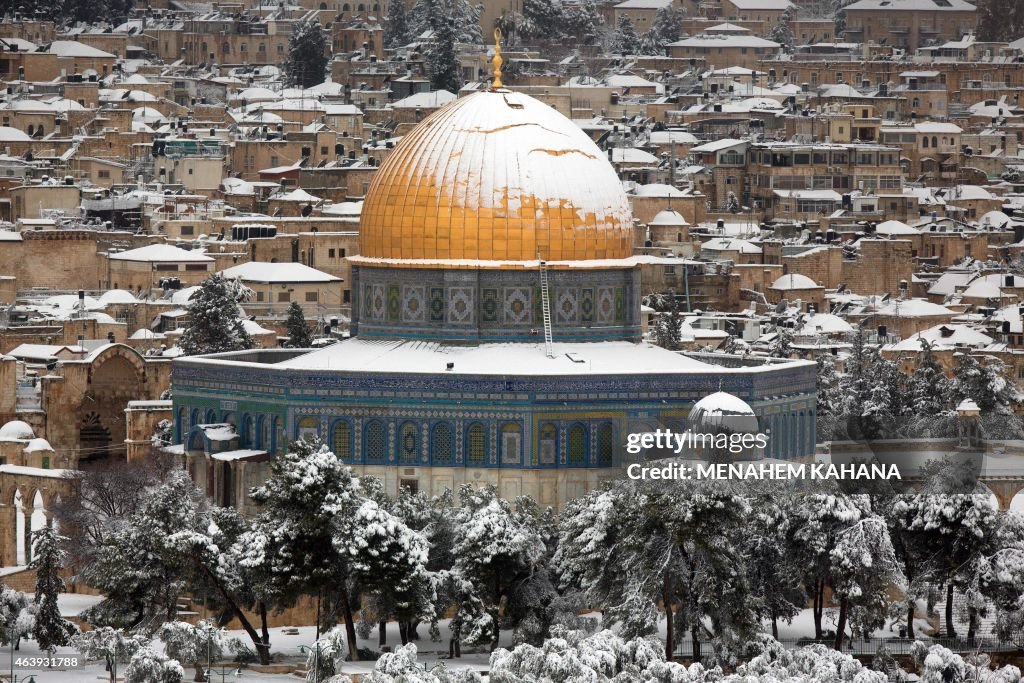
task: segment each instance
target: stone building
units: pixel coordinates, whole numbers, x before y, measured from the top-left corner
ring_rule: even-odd
[[[912,51],[932,42],[941,42],[958,39],[969,33],[973,33],[977,24],[977,8],[964,0],[859,0],[845,7],[846,17],[845,39],[852,42],[871,43],[882,43]]]

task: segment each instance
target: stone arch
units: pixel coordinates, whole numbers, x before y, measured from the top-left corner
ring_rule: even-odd
[[[78,466],[87,468],[114,456],[115,452],[121,453],[126,436],[126,430],[124,410],[128,402],[138,398],[146,383],[146,368],[144,359],[137,351],[123,344],[109,344],[99,349],[88,357],[87,386],[81,401],[77,417],[78,431]]]
[[[26,548],[26,527],[25,506],[23,497],[20,488],[15,487],[11,500],[11,503],[15,510],[14,517],[15,553],[15,565],[22,566],[27,564],[28,554]]]
[[[81,418],[79,425],[79,435],[78,468],[85,469],[105,462],[111,455],[113,444],[111,430],[104,425],[101,416],[96,412],[88,412]]]
[[[30,561],[34,555],[32,544],[32,540],[36,532],[46,527],[47,523],[47,510],[45,506],[44,498],[41,490],[36,489],[33,493],[30,499],[32,513],[28,519],[30,527],[29,531],[28,558]]]

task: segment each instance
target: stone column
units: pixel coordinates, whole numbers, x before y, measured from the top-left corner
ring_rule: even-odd
[[[0,505],[0,564],[4,567],[11,567],[17,565],[17,525],[16,508],[13,503]]]

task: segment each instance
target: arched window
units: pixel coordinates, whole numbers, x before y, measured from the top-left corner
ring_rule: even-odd
[[[300,419],[298,423],[297,436],[298,439],[311,439],[318,436],[319,422],[315,417],[306,417]]]
[[[358,12],[364,12],[365,10],[365,4],[361,3],[358,6]]]
[[[230,43],[226,41],[222,43],[222,52],[226,54],[230,53]]]
[[[938,145],[937,136],[932,136],[931,141],[932,147],[937,149]]]
[[[929,148],[929,139],[926,135],[923,139],[922,144],[923,148]]]
[[[445,466],[453,464],[454,460],[454,440],[451,426],[447,423],[438,423],[432,428],[430,449],[433,464]]]
[[[183,433],[186,429],[190,430],[200,423],[200,413],[199,409],[193,409],[190,414],[189,425],[183,425]]]
[[[502,464],[521,464],[521,426],[515,423],[504,423],[501,428],[501,460]]]
[[[334,452],[339,459],[343,461],[351,461],[352,457],[352,432],[351,427],[347,421],[343,420],[339,420],[335,422],[332,434],[332,445]]]
[[[327,10],[327,4],[323,2],[321,2],[319,8],[321,10]]]
[[[350,7],[349,3],[344,3],[342,7],[342,11],[346,12],[350,11]]]
[[[606,467],[612,466],[613,462],[614,446],[614,431],[611,423],[603,423],[598,430],[597,457],[596,466]]]
[[[398,447],[398,459],[401,464],[416,464],[418,459],[419,441],[419,431],[417,425],[412,422],[406,422],[401,425],[399,432]]]
[[[208,409],[206,413],[206,417],[205,422],[207,424],[217,424],[216,413],[213,409]]]
[[[261,415],[256,420],[256,441],[254,445],[256,448],[265,450],[269,448],[270,440],[269,421],[266,417]]]
[[[240,443],[241,446],[249,448],[254,446],[255,442],[254,421],[250,415],[247,414],[243,416],[242,423],[242,429]]]
[[[558,433],[557,426],[553,423],[544,423],[540,426],[539,443],[539,465],[552,465],[556,464],[557,458],[557,445]]]
[[[568,464],[571,466],[586,466],[587,444],[587,438],[586,427],[581,424],[575,424],[570,429],[568,437]]]
[[[486,433],[482,424],[475,423],[467,429],[467,453],[468,451],[467,463],[471,466],[480,466],[485,464],[486,458]]]
[[[189,426],[187,421],[188,419],[188,413],[187,408],[181,407],[178,412],[178,440],[181,441],[183,436],[187,431]]]
[[[365,458],[367,463],[381,463],[385,462],[387,453],[387,435],[385,426],[383,422],[379,420],[373,420],[367,424],[365,432]]]

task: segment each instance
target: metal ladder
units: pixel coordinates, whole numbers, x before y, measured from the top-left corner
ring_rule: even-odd
[[[538,252],[539,271],[540,275],[542,312],[544,331],[546,357],[550,358],[555,358],[553,349],[551,317],[548,276],[545,261],[541,259]]]

